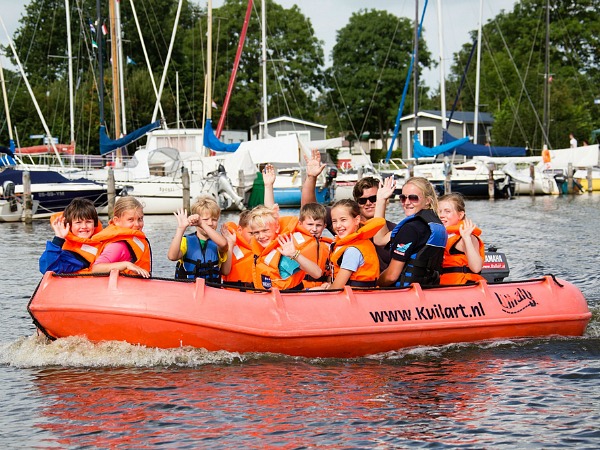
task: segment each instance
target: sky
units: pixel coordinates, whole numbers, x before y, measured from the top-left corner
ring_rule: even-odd
[[[304,15],[310,19],[317,37],[324,42],[326,65],[330,65],[330,54],[335,42],[337,31],[344,27],[353,13],[365,8],[385,10],[397,16],[415,19],[415,0],[274,0],[287,9],[296,3]],[[442,22],[444,70],[447,76],[451,65],[453,53],[459,51],[463,44],[470,41],[469,31],[478,29],[480,6],[482,2],[483,24],[503,10],[508,11],[512,10],[516,0],[441,0],[443,21]],[[429,0],[424,23],[424,37],[434,59],[439,60],[440,55],[437,0]],[[28,0],[0,0],[0,15],[10,36],[14,33]],[[439,88],[440,68],[422,73],[423,81],[434,90]],[[6,45],[8,41],[4,30],[0,25],[0,43]],[[213,0],[213,7],[218,7],[223,4],[223,0]],[[419,9],[422,10],[425,0],[419,0]],[[198,4],[205,5],[204,1],[190,0]],[[2,57],[2,65],[8,65],[6,58]]]

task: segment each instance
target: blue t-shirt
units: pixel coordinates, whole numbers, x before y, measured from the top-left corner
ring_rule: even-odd
[[[348,270],[352,272],[356,272],[365,262],[362,254],[358,248],[354,247],[349,247],[344,251],[340,268]]]

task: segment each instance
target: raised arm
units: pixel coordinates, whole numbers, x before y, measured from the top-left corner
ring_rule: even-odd
[[[263,168],[264,197],[263,204],[268,207],[274,207],[275,203],[274,196],[274,184],[276,177],[275,169],[273,165],[268,164]]]
[[[472,233],[475,228],[475,224],[469,219],[465,218],[460,226],[459,230],[464,246],[464,253],[466,254],[469,268],[472,272],[477,273],[481,272],[483,265],[483,259],[479,252],[479,243],[476,237]]]
[[[396,182],[393,176],[388,177],[381,183],[377,193],[377,197],[374,217],[380,217],[385,218],[386,209],[388,200],[394,193]],[[386,223],[373,238],[374,245],[386,245],[390,239],[391,230],[389,230]]]
[[[177,222],[177,226],[176,231],[169,248],[167,255],[168,259],[172,261],[177,261],[183,256],[180,248],[182,239],[189,224],[187,213],[186,209],[178,209],[174,214],[176,218]]]
[[[319,150],[312,150],[310,158],[304,156],[306,163],[306,179],[302,187],[301,200],[301,207],[308,203],[316,203],[317,200],[315,192],[317,179],[327,165],[321,163],[321,156]]]

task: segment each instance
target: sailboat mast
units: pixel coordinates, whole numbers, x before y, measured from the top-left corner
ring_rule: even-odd
[[[119,70],[120,72],[117,44],[117,36],[118,32],[116,24],[116,0],[110,0],[109,5],[109,16],[111,39],[112,82],[113,94],[114,124],[114,133],[115,139],[118,139],[121,135],[120,89],[120,85]]]
[[[211,121],[212,115],[212,18],[213,20],[212,11],[212,0],[208,0],[207,7],[208,11],[207,12],[207,58],[206,81],[206,119]]]
[[[415,0],[415,17],[414,40],[414,62],[415,60],[413,75],[414,87],[413,85],[414,111],[414,132],[418,137],[418,108],[419,110],[418,101],[418,75],[419,77],[418,62],[419,38],[419,1]]]
[[[9,136],[9,146],[11,151],[15,152],[15,145],[13,137],[11,120],[10,115],[10,111],[8,102],[8,98],[5,84],[5,80],[1,60],[0,62],[0,80],[2,88],[2,93],[4,102],[6,119],[7,121],[7,125]]]
[[[70,109],[70,143],[73,144],[75,140],[75,129],[74,106],[74,98],[73,75],[72,43],[71,40],[71,28],[70,11],[69,0],[65,0],[66,27],[67,29],[67,46],[68,68],[69,101]]]
[[[550,17],[549,0],[546,1],[546,25],[545,48],[545,62],[544,85],[543,119],[544,149],[549,149],[549,85],[550,80],[549,67],[549,46],[550,48],[549,29]]]
[[[101,4],[101,0],[96,0],[97,16],[96,37],[96,41],[98,50],[98,54],[99,88],[98,86],[99,94],[99,120],[101,126],[105,124],[104,109],[104,81],[102,47],[102,27]]]
[[[481,47],[482,24],[483,6],[483,0],[480,0],[480,11],[478,31],[477,46],[477,53],[476,76],[475,100],[474,122],[473,141],[474,145],[478,143],[479,110],[479,102],[480,80]]]
[[[267,0],[262,0],[261,23],[262,32],[261,36],[262,54],[262,87],[263,109],[263,123],[262,138],[268,137],[268,126],[267,89],[267,63],[266,40],[266,7]]]
[[[446,107],[445,86],[445,67],[443,49],[443,45],[442,6],[441,0],[437,0],[438,20],[438,34],[439,44],[440,52],[439,50],[440,72],[440,97],[441,105],[442,127],[443,131],[447,129]]]

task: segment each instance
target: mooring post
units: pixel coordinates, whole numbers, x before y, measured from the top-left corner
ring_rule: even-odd
[[[191,203],[190,194],[190,182],[189,171],[185,166],[182,170],[183,200],[183,208],[190,214],[190,201]]]
[[[116,199],[116,195],[115,180],[114,171],[112,167],[108,167],[107,188],[107,212],[109,220],[113,218],[114,214],[114,210]]]
[[[495,197],[495,183],[494,176],[495,164],[493,163],[489,163],[488,166],[488,195],[491,200]]]
[[[25,170],[22,174],[23,192],[23,215],[22,219],[25,223],[30,224],[32,223],[33,214],[32,211],[33,205],[31,189],[31,180],[29,171]]]
[[[533,196],[535,195],[535,165],[532,163],[531,162],[529,168],[531,181],[530,184],[530,195]]]
[[[587,170],[587,180],[588,186],[587,190],[590,194],[593,190],[593,179],[592,174],[593,172],[592,167],[588,167]]]

